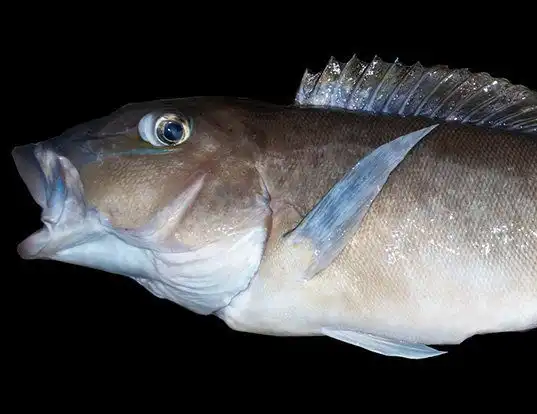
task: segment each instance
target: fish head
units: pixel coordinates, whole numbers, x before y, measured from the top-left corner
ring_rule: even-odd
[[[236,108],[226,103],[203,98],[186,98],[127,105],[105,117],[71,128],[59,136],[42,142],[16,147],[12,153],[18,171],[34,199],[41,206],[43,227],[19,244],[18,253],[25,259],[49,259],[66,262],[131,277],[157,296],[171,300],[197,313],[208,314],[226,306],[235,295],[246,287],[259,266],[267,237],[270,212],[268,196],[255,164],[258,149]]]

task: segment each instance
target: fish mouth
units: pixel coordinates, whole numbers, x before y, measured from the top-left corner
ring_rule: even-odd
[[[59,249],[58,240],[60,235],[65,235],[69,224],[82,220],[86,210],[83,200],[83,192],[78,172],[74,166],[64,157],[42,144],[38,143],[15,147],[12,152],[12,156],[19,174],[35,202],[42,208],[41,220],[45,226],[31,235],[19,244],[17,250],[20,256],[25,259],[30,259],[49,255],[51,244],[55,245],[53,250]]]
[[[45,208],[46,204],[46,181],[44,173],[36,154],[39,144],[29,144],[27,145],[15,147],[12,152],[12,156],[19,174],[34,200],[41,208]]]

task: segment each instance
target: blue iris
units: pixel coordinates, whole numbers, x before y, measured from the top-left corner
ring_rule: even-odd
[[[163,129],[162,135],[163,133],[164,138],[170,142],[176,142],[180,141],[183,137],[184,131],[184,129],[181,123],[173,122],[167,122]]]

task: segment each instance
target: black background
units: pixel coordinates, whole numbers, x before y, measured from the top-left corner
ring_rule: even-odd
[[[512,366],[535,371],[536,332],[475,336],[458,346],[440,347],[450,352],[442,357],[420,361],[387,358],[328,338],[278,338],[234,332],[214,317],[197,316],[165,300],[157,299],[136,283],[125,278],[75,266],[47,261],[23,261],[16,255],[16,244],[40,226],[38,209],[17,175],[8,151],[15,145],[45,140],[78,123],[101,116],[129,102],[193,95],[221,95],[244,96],[282,103],[291,103],[305,68],[320,70],[331,55],[345,61],[355,52],[363,59],[370,59],[376,54],[388,61],[399,57],[404,63],[441,64],[487,72],[537,89],[534,30],[525,10],[516,10],[512,19],[496,11],[471,15],[468,10],[459,10],[451,17],[444,8],[407,10],[407,16],[386,5],[379,10],[303,6],[297,14],[290,5],[245,10],[217,9],[207,5],[196,11],[160,5],[131,6],[114,13],[109,9],[90,7],[32,10],[31,16],[19,21],[29,29],[26,38],[11,30],[3,67],[11,72],[4,76],[6,92],[15,92],[6,102],[14,114],[4,119],[5,131],[11,130],[4,140],[8,176],[4,181],[6,204],[4,240],[8,265],[4,268],[7,324],[12,331],[6,337],[15,352],[8,357],[17,367],[18,376],[48,375],[66,370],[81,378],[91,369],[107,374],[148,365],[189,377],[198,375],[220,381],[228,374],[251,368],[259,374],[265,369],[283,374],[307,367],[319,374],[324,369],[364,374],[368,368],[412,369],[421,368],[479,371],[485,367]]]

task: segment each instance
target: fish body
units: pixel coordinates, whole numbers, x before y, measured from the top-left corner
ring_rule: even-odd
[[[20,173],[37,202],[43,207],[44,228],[21,243],[18,250],[24,258],[42,258],[69,262],[131,277],[154,294],[201,314],[215,314],[233,329],[269,335],[290,336],[326,335],[386,355],[421,358],[442,354],[429,344],[457,344],[476,334],[525,330],[537,327],[537,100],[535,92],[486,75],[438,67],[407,66],[375,59],[367,64],[354,57],[344,65],[332,59],[321,74],[305,74],[293,105],[281,106],[243,99],[200,97],[127,105],[109,116],[71,129],[51,140],[14,149],[13,155]]]
[[[249,289],[237,297],[221,314],[236,329],[277,334],[318,334],[324,326],[335,326],[421,343],[456,344],[476,333],[518,330],[535,325],[537,312],[537,200],[537,139],[507,132],[445,122],[435,128],[392,173],[366,214],[359,228],[336,259],[317,276],[305,283],[302,273],[312,251],[306,246],[289,249],[281,240],[283,234],[296,226],[328,191],[352,168],[356,161],[392,139],[435,124],[431,120],[363,115],[302,109],[288,109],[262,115],[257,127],[270,137],[258,165],[270,193],[274,220],[265,258]],[[272,117],[273,132],[265,120]],[[287,128],[288,123],[299,127]]]

